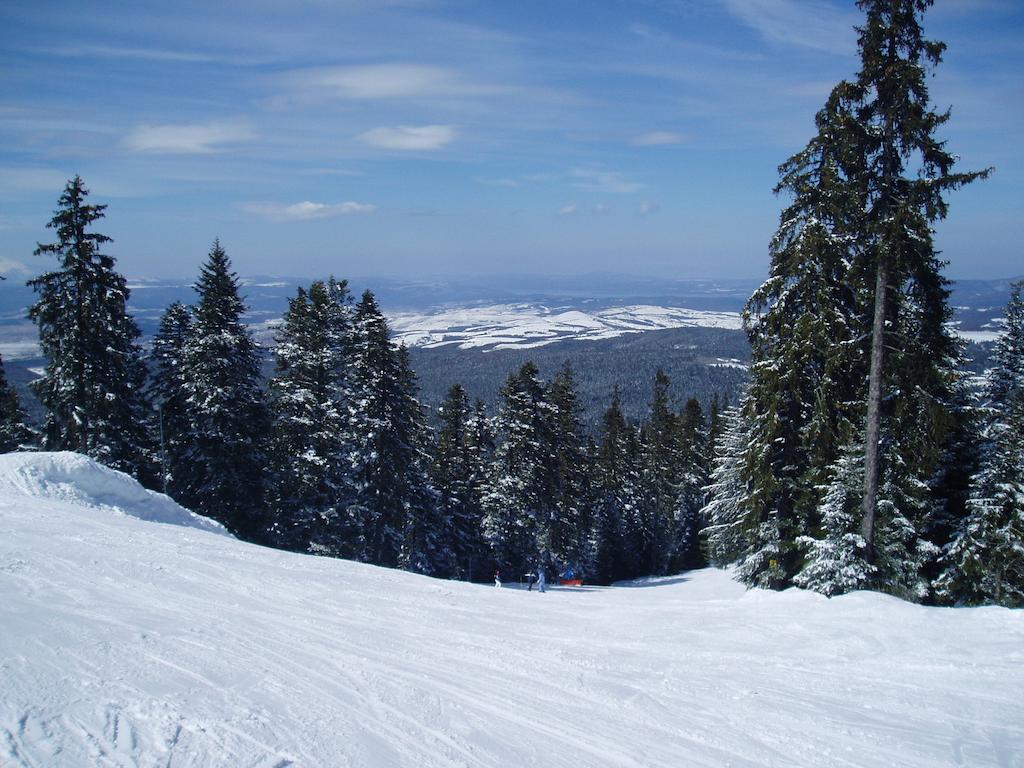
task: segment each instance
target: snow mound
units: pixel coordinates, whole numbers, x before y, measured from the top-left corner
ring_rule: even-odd
[[[102,465],[87,456],[72,452],[39,452],[35,453],[13,453],[0,455],[0,496],[18,496],[52,500],[85,506],[110,509],[141,520],[189,527],[230,536],[221,524],[185,509],[166,495],[147,490],[130,476]]]

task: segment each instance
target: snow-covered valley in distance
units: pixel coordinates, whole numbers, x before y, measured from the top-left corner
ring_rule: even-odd
[[[554,278],[533,277],[423,281],[404,281],[381,278],[359,278],[350,285],[355,296],[368,287],[376,293],[398,339],[408,345],[429,348],[450,347],[464,349],[528,349],[568,340],[597,340],[654,330],[696,327],[739,330],[741,309],[759,281],[744,280],[659,280],[595,275]],[[1001,331],[1000,313],[1009,293],[1009,280],[966,281],[954,283],[955,331],[968,341],[991,342]],[[27,308],[36,298],[19,280],[0,282],[0,353],[6,361],[38,358],[38,330],[26,318]],[[264,344],[273,345],[275,330],[291,296],[310,280],[253,277],[242,280],[248,312],[246,319]],[[147,337],[154,333],[163,312],[172,301],[193,302],[196,296],[189,279],[133,281],[129,308]]]
[[[548,594],[431,579],[354,563],[279,552],[241,542],[126,478],[75,454],[0,455],[0,764],[7,766],[539,766],[830,766],[1021,766],[1024,759],[1024,613],[1001,608],[945,609],[922,607],[877,594],[857,593],[832,600],[796,589],[780,593],[744,589],[721,571],[709,570],[606,588],[552,589]]]
[[[512,304],[442,308],[428,313],[398,312],[388,316],[396,340],[407,345],[431,348],[454,345],[462,349],[527,349],[567,340],[597,340],[646,331],[688,327],[740,329],[743,323],[738,312],[710,311],[651,305],[627,305],[590,310],[566,307],[553,307],[537,303]]]
[[[386,312],[396,342],[412,347],[436,348],[446,346],[456,346],[461,349],[528,349],[568,340],[584,341],[606,339],[645,331],[692,327],[737,330],[743,326],[739,312],[698,310],[683,307],[648,305],[627,305],[588,309],[584,307],[551,306],[540,302],[528,303],[443,306],[414,311],[402,310]],[[0,333],[0,354],[6,360],[32,359],[39,356],[35,327],[25,321]],[[272,346],[281,317],[253,318],[252,328],[263,345]]]

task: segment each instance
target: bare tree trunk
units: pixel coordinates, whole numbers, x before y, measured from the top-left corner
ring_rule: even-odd
[[[862,519],[861,532],[866,544],[866,556],[870,562],[874,557],[874,541],[879,479],[881,401],[885,323],[887,298],[888,271],[883,259],[879,259],[876,278],[875,301],[872,335],[866,422],[865,431],[865,464],[864,489],[862,501]]]

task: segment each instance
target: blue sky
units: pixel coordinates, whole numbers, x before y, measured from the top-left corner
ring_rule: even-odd
[[[44,228],[66,178],[81,173],[96,201],[110,204],[103,227],[122,271],[133,277],[191,276],[218,235],[242,274],[424,276],[460,274],[615,272],[680,278],[761,277],[782,201],[772,195],[777,165],[809,139],[816,111],[835,82],[857,71],[854,25],[860,18],[852,0],[489,0],[250,0],[234,2],[41,2],[0,6],[0,274],[37,273],[49,265],[31,251],[51,234]],[[953,277],[1002,277],[1024,273],[1024,4],[1016,0],[939,0],[924,21],[929,35],[949,43],[946,61],[929,81],[934,102],[954,109],[943,135],[966,169],[996,165],[993,178],[956,193],[937,237]]]

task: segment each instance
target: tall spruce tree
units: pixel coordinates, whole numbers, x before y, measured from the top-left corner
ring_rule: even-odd
[[[22,408],[16,391],[12,385],[8,382],[3,365],[2,357],[0,357],[0,453],[12,452],[29,446],[32,440],[32,433],[26,425],[26,414]]]
[[[427,575],[449,578],[456,570],[456,553],[447,532],[437,493],[430,482],[430,438],[425,409],[417,398],[418,386],[407,347],[403,344],[396,349],[399,376],[398,381],[401,407],[393,422],[409,450],[408,462],[401,466],[396,478],[405,492],[403,503],[405,514],[402,551],[398,563],[403,569]]]
[[[346,281],[315,281],[308,290],[299,287],[296,297],[291,298],[277,337],[275,374],[270,383],[273,424],[269,471],[272,476],[270,541],[284,548],[336,555],[343,552],[347,531],[345,511],[352,494],[348,474],[348,447],[352,438],[349,414],[351,395],[348,366],[351,341],[351,310]]]
[[[531,361],[509,376],[501,392],[503,402],[495,423],[500,439],[491,468],[489,485],[484,497],[484,530],[497,564],[505,573],[520,574],[550,560],[548,525],[554,514],[557,484],[557,461],[553,451],[554,410],[548,399],[537,368]]]
[[[956,537],[946,549],[942,561],[944,568],[936,583],[939,598],[947,602],[970,605],[991,603],[1024,608],[1024,302],[1022,281],[1014,284],[1006,315],[1006,332],[998,341],[988,387],[982,468],[973,479],[966,515]]]
[[[542,556],[536,567],[550,570],[570,566],[580,572],[588,558],[590,519],[588,500],[589,479],[587,472],[589,464],[584,441],[574,371],[567,359],[548,387],[548,398],[553,409],[552,452],[556,464],[554,478],[555,496],[546,520],[542,521],[539,532]]]
[[[674,536],[668,571],[675,572],[702,567],[706,563],[701,545],[700,532],[702,527],[701,512],[705,502],[705,488],[709,480],[710,469],[708,455],[710,446],[702,408],[697,398],[689,398],[678,420],[680,469],[674,516]]]
[[[159,328],[152,341],[150,357],[150,377],[147,393],[155,407],[153,430],[158,439],[158,461],[160,468],[160,489],[177,499],[183,499],[188,467],[185,459],[190,443],[190,429],[185,382],[185,348],[192,341],[194,332],[190,309],[180,302],[173,302],[161,317]]]
[[[491,466],[496,448],[496,442],[493,421],[487,414],[486,405],[482,399],[477,398],[466,424],[466,435],[467,449],[466,460],[469,466],[469,495],[479,507],[479,518],[470,538],[473,543],[472,556],[468,562],[467,577],[471,580],[489,580],[496,566],[484,530],[484,497],[488,487]]]
[[[807,148],[782,166],[779,190],[793,195],[772,245],[772,276],[752,298],[746,313],[754,360],[745,416],[752,429],[744,463],[746,524],[751,540],[738,573],[746,583],[783,588],[806,566],[805,555],[813,552],[815,583],[829,570],[820,562],[822,554],[846,547],[838,562],[859,561],[868,586],[919,599],[926,597],[926,567],[938,548],[928,538],[941,539],[963,493],[951,468],[967,449],[954,446],[967,410],[964,388],[957,374],[958,348],[946,326],[948,290],[932,242],[930,224],[946,215],[945,193],[986,173],[953,173],[953,158],[933,134],[949,117],[929,110],[924,68],[939,61],[944,46],[924,40],[919,22],[930,0],[860,0],[868,22],[858,31],[862,68],[853,82],[840,82],[817,117],[818,132]],[[848,514],[850,477],[862,477],[859,516]],[[850,445],[866,446],[862,469],[847,456]]]
[[[771,275],[749,300],[744,317],[752,348],[751,384],[744,401],[742,418],[750,429],[743,470],[745,524],[750,544],[740,564],[739,577],[750,585],[784,587],[802,565],[796,539],[818,527],[819,488],[839,448],[852,434],[851,422],[858,418],[854,393],[860,362],[855,344],[859,326],[856,285],[849,282],[849,265],[857,244],[849,221],[856,198],[843,171],[855,165],[857,157],[846,138],[852,118],[844,83],[839,85],[816,117],[818,132],[806,147],[780,167],[781,180],[775,191],[793,198],[780,217],[780,226],[771,244]]]
[[[648,418],[641,427],[641,479],[640,521],[642,542],[642,573],[652,575],[664,574],[668,572],[675,542],[676,529],[675,522],[676,504],[678,499],[681,461],[678,437],[678,416],[672,409],[669,395],[670,379],[662,370],[658,369]]]
[[[933,0],[858,0],[867,22],[857,32],[862,67],[850,91],[856,103],[855,139],[861,157],[854,180],[859,190],[858,236],[862,278],[874,283],[868,392],[866,405],[864,483],[861,530],[868,560],[874,559],[876,520],[882,500],[893,513],[920,530],[929,524],[921,516],[920,492],[939,467],[938,459],[951,430],[944,414],[956,401],[955,373],[958,351],[946,324],[949,318],[948,290],[933,243],[931,225],[948,214],[945,194],[989,172],[954,173],[955,157],[935,134],[950,116],[930,109],[926,68],[940,64],[945,44],[925,39],[920,21]],[[886,587],[887,576],[880,573],[879,586]],[[886,364],[885,349],[896,350]]]
[[[484,452],[488,438],[486,434],[480,435],[480,429],[486,430],[486,418],[481,422],[477,414],[470,406],[468,396],[460,384],[451,387],[438,411],[440,423],[431,469],[431,480],[438,494],[438,504],[443,523],[443,538],[449,542],[453,558],[452,576],[468,579],[485,574],[487,549],[483,534],[482,480],[486,471]]]
[[[390,341],[387,323],[372,292],[365,291],[356,307],[353,320],[353,391],[354,435],[352,461],[352,473],[355,495],[349,510],[354,536],[350,542],[348,556],[361,561],[382,565],[397,566],[403,538],[404,515],[400,495],[390,480],[392,444],[387,418],[397,397],[394,386],[398,379],[397,362]]]
[[[744,473],[750,427],[742,414],[746,410],[741,405],[724,409],[720,415],[721,427],[714,444],[714,458],[708,484],[705,488],[707,503],[701,511],[706,560],[722,568],[736,563],[751,550],[753,533],[746,524],[748,510],[745,504],[748,492]]]
[[[137,340],[141,332],[125,308],[130,293],[125,280],[115,269],[115,260],[100,250],[111,238],[89,230],[94,222],[104,217],[105,205],[87,204],[88,189],[77,175],[65,187],[49,227],[57,232],[57,243],[39,245],[34,254],[56,256],[59,267],[27,282],[40,295],[28,314],[39,327],[41,352],[48,359],[43,376],[31,386],[47,412],[42,429],[42,446],[48,450],[74,450],[144,480],[152,480],[152,454],[145,428],[148,408],[143,395],[145,368]]]
[[[219,240],[215,240],[194,288],[200,297],[195,309],[193,338],[184,347],[182,372],[189,425],[186,450],[183,459],[182,498],[189,507],[219,521],[243,538],[262,540],[266,534],[266,489],[267,441],[271,423],[261,383],[261,350],[242,320],[246,308],[239,294],[239,281]]]
[[[392,345],[388,325],[372,292],[366,291],[356,306],[353,318],[353,432],[351,467],[354,494],[347,513],[354,534],[349,543],[349,556],[361,561],[433,574],[452,568],[449,552],[439,538],[440,531],[435,494],[429,485],[426,429],[423,411],[415,396],[416,384],[406,351]]]
[[[597,583],[606,583],[640,575],[639,557],[640,543],[637,539],[637,518],[640,480],[636,431],[626,420],[621,407],[620,391],[616,385],[611,403],[603,416],[600,429],[600,440],[595,461],[593,511],[591,522],[591,580]]]

